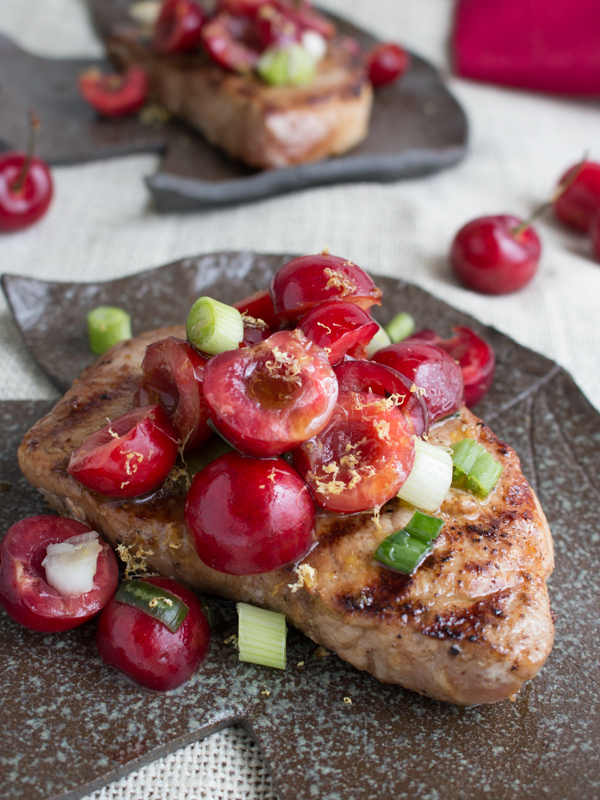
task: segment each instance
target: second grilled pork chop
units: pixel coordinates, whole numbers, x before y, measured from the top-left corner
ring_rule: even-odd
[[[372,90],[361,56],[349,52],[340,38],[330,42],[326,56],[318,63],[315,81],[306,86],[269,86],[256,76],[229,72],[213,63],[204,52],[164,55],[157,54],[135,28],[127,28],[113,33],[105,42],[109,54],[122,68],[137,64],[147,70],[151,96],[172,114],[198,130],[212,143],[220,147],[234,158],[258,168],[275,168],[316,161],[346,152],[364,139],[367,133],[372,103]]]
[[[318,516],[316,545],[298,568],[288,567],[261,575],[237,577],[215,572],[200,562],[182,520],[186,489],[178,482],[170,482],[146,501],[105,499],[81,487],[65,472],[71,453],[87,436],[131,408],[147,344],[167,336],[186,337],[183,326],[146,333],[114,347],[85,372],[49,414],[28,431],[18,455],[25,476],[61,514],[81,520],[102,533],[114,545],[123,542],[134,556],[141,548],[149,570],[177,579],[200,591],[279,610],[311,638],[382,681],[399,684],[428,696],[461,705],[496,702],[513,694],[541,668],[553,644],[553,624],[545,581],[553,567],[552,541],[544,515],[522,472],[516,454],[465,408],[458,417],[434,426],[429,441],[444,445],[468,436],[480,442],[504,467],[498,485],[485,501],[452,489],[440,510],[445,523],[432,554],[412,576],[401,575],[376,565],[371,558],[381,540],[408,522],[413,510],[394,500],[384,506],[377,520],[372,513],[343,516],[322,513]]]

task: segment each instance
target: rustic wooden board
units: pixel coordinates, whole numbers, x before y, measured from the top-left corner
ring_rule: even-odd
[[[76,76],[94,62],[38,58],[25,52],[0,35],[0,148],[25,148],[29,108],[35,108],[43,124],[38,154],[52,164],[68,164],[141,152],[159,152],[163,157],[159,171],[146,179],[158,211],[164,212],[199,209],[250,201],[320,185],[360,181],[390,181],[427,174],[451,166],[465,155],[467,144],[467,122],[463,110],[445,86],[436,70],[426,61],[413,54],[411,68],[399,84],[377,91],[368,138],[350,153],[318,163],[273,170],[255,170],[233,160],[208,143],[199,133],[176,121],[161,125],[143,124],[142,118],[102,119],[79,97]],[[89,0],[92,19],[101,36],[106,36],[114,26],[125,21],[132,25],[126,10],[132,0]],[[342,31],[357,38],[368,48],[376,39],[342,19],[334,18]]]
[[[597,579],[600,568],[600,538],[594,501],[600,491],[600,417],[562,368],[416,288],[393,279],[377,278],[385,301],[377,316],[383,323],[399,310],[408,309],[419,324],[448,335],[452,326],[470,324],[493,342],[498,358],[497,380],[476,411],[515,448],[547,514],[555,540],[557,563],[551,582],[551,601],[557,616],[556,644],[543,671],[514,700],[472,709],[457,708],[382,684],[331,655],[322,660],[314,657],[314,643],[291,630],[286,672],[238,663],[236,651],[223,642],[236,628],[233,604],[210,599],[220,616],[207,662],[189,684],[167,696],[138,691],[103,665],[94,650],[94,622],[66,634],[44,635],[26,632],[0,612],[0,729],[0,783],[4,800],[72,800],[221,727],[241,722],[260,746],[282,800],[372,800],[376,798],[443,800],[528,800],[532,798],[595,800],[600,794],[600,769],[596,753],[600,732],[600,624]],[[31,352],[59,387],[65,388],[90,358],[83,347],[86,310],[102,301],[126,306],[133,312],[134,332],[183,320],[191,302],[202,292],[230,303],[265,285],[286,256],[224,253],[191,258],[126,279],[100,284],[54,284],[6,275],[2,284]],[[0,424],[4,445],[0,456],[1,528],[44,509],[43,501],[18,472],[15,453],[24,431],[50,407],[45,402],[5,402],[0,405]]]

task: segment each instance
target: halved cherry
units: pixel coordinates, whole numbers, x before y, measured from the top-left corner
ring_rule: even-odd
[[[429,416],[426,403],[421,394],[415,388],[411,381],[403,375],[390,367],[370,361],[346,361],[333,368],[338,379],[339,391],[370,392],[387,398],[392,397],[397,406],[409,420],[412,426],[414,434],[419,437],[427,435],[429,428]]]
[[[282,12],[277,6],[271,3],[266,3],[261,6],[256,13],[256,19],[260,38],[262,46],[266,48],[273,45],[284,46],[300,41],[301,35],[301,28],[287,14]]]
[[[415,448],[412,429],[403,413],[388,399],[370,393],[342,391],[339,396],[332,418],[324,430],[294,451],[294,465],[309,486],[317,504],[330,511],[345,513],[354,513],[379,507],[396,495],[408,476],[413,465]]]
[[[137,606],[129,605],[118,598],[128,599],[121,592],[128,584],[122,584],[116,596],[107,605],[100,616],[96,636],[96,643],[100,656],[108,665],[116,668],[137,684],[152,691],[167,691],[177,688],[189,679],[206,656],[210,641],[210,627],[200,602],[190,590],[173,580],[156,576],[128,582],[134,584]],[[183,608],[185,616],[178,628],[174,631],[154,616],[153,609],[143,610],[144,600],[148,606],[154,602],[154,609],[167,602],[173,607]]]
[[[65,596],[47,583],[43,562],[49,545],[63,542],[69,538],[90,532],[90,528],[75,520],[49,515],[38,515],[21,520],[8,529],[0,545],[0,603],[11,618],[23,626],[36,631],[48,632],[69,630],[85,622],[101,610],[114,594],[118,581],[118,565],[115,555],[107,543],[99,539],[101,550],[98,555],[92,589],[84,594]]]
[[[405,340],[399,343],[388,346],[376,352],[372,360],[390,367],[405,375],[423,394],[428,410],[431,423],[459,410],[464,402],[464,386],[460,367],[446,351],[434,345],[417,341],[413,342]]]
[[[119,117],[135,113],[143,106],[146,101],[148,93],[148,79],[146,73],[141,67],[134,65],[122,74],[116,73],[104,74],[97,68],[93,68],[81,74],[79,78],[79,86],[80,92],[86,102],[102,115],[108,117]]]
[[[262,48],[256,22],[248,16],[235,16],[226,12],[222,12],[204,24],[201,34],[202,41],[209,56],[220,66],[226,69],[243,73],[251,71],[257,64]]]
[[[354,303],[366,310],[374,304],[380,304],[381,290],[377,288],[371,278],[359,267],[351,261],[325,253],[315,255],[298,257],[283,265],[275,274],[272,281],[271,292],[275,312],[284,320],[294,320],[307,312],[316,304],[327,301],[342,301]]]
[[[204,393],[213,422],[221,434],[235,447],[243,453],[264,457],[282,454],[315,435],[327,424],[337,400],[338,384],[325,352],[307,339],[300,330],[275,332],[270,338],[251,347],[225,352],[210,359],[205,370]]]
[[[270,337],[273,332],[262,320],[245,316],[243,318],[244,327],[243,330],[243,340],[240,346],[247,347],[254,345]]]
[[[242,313],[255,319],[259,319],[265,322],[271,329],[276,330],[279,326],[280,322],[274,311],[270,290],[262,290],[235,303],[234,306]]]
[[[161,405],[150,405],[134,409],[85,439],[83,443],[71,456],[67,471],[73,478],[92,491],[109,496],[120,497],[134,497],[150,491],[160,485],[174,466],[178,451],[178,436]]]
[[[417,341],[426,342],[442,348],[459,364],[462,373],[465,392],[465,404],[469,407],[474,406],[489,390],[493,382],[495,367],[495,353],[490,344],[469,327],[463,326],[458,326],[451,329],[457,334],[449,340],[442,339],[435,331],[426,329],[411,335],[404,341]]]
[[[315,521],[315,508],[308,487],[298,474],[282,459],[256,459],[231,452],[218,458],[195,476],[188,494],[185,509],[186,523],[193,536],[196,549],[201,560],[212,569],[235,575],[248,575],[267,572],[299,559],[306,553],[312,544]]]
[[[309,30],[318,33],[326,39],[330,39],[334,37],[336,32],[336,26],[329,20],[315,10],[310,3],[304,1],[296,2],[296,0],[276,0],[278,8],[303,31]]]
[[[198,4],[193,0],[164,0],[155,27],[153,41],[153,46],[159,53],[166,54],[195,50],[201,41],[201,29],[205,19],[205,14]]]
[[[379,326],[368,313],[354,303],[340,302],[325,302],[314,307],[299,321],[298,328],[304,332],[307,337],[325,350],[332,365],[337,363],[347,354],[356,358],[365,358],[367,345],[379,329]]]
[[[208,359],[202,355],[188,342],[170,336],[148,346],[142,363],[143,377],[136,395],[136,402],[140,405],[160,404],[166,412],[185,451],[191,451],[208,439],[212,432],[208,425],[209,413],[203,394],[204,367]]]
[[[217,6],[216,13],[227,12],[233,15],[237,15],[254,16],[261,7],[271,2],[271,0],[219,0]]]

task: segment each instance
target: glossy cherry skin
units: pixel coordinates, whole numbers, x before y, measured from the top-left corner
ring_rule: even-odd
[[[597,259],[600,261],[600,210],[591,221],[590,228],[590,233],[592,244],[593,250]]]
[[[334,24],[321,14],[314,10],[310,3],[306,2],[297,2],[293,0],[277,0],[276,5],[283,14],[303,31],[310,30],[318,33],[326,39],[332,39],[336,32],[336,28]]]
[[[470,408],[477,404],[489,390],[493,382],[496,362],[494,350],[491,345],[471,328],[464,326],[457,326],[452,329],[456,335],[450,339],[445,340],[432,330],[422,330],[408,337],[405,341],[417,341],[426,342],[440,347],[450,354],[454,360],[458,362],[462,373],[465,392],[465,404]]]
[[[573,228],[587,232],[593,218],[600,208],[600,163],[586,161],[583,165],[577,164],[567,170],[561,177],[559,185],[568,181],[572,176],[577,175],[574,179],[553,203],[554,212],[559,220]]]
[[[333,368],[338,380],[339,391],[366,392],[372,392],[383,397],[394,397],[397,406],[405,415],[409,421],[415,435],[421,437],[429,432],[429,415],[426,403],[421,394],[416,391],[410,391],[413,385],[411,381],[403,375],[390,367],[371,361],[356,360],[344,362]]]
[[[415,446],[411,426],[401,411],[383,397],[369,393],[358,393],[342,391],[330,422],[321,433],[293,451],[294,465],[307,483],[317,504],[330,511],[341,513],[354,513],[379,507],[397,494],[413,467]]]
[[[0,232],[10,232],[23,229],[35,223],[46,213],[53,197],[53,183],[50,170],[46,163],[35,157],[31,159],[26,175],[21,185],[20,180],[28,158],[27,153],[11,152],[0,156]]]
[[[308,487],[298,474],[283,459],[257,459],[230,452],[216,459],[194,477],[185,506],[185,520],[200,558],[206,565],[220,572],[237,575],[249,575],[267,572],[300,559],[312,545],[315,522],[315,508]]]
[[[245,16],[234,16],[226,12],[222,12],[204,24],[201,33],[202,41],[206,51],[214,62],[225,69],[242,73],[250,72],[257,64],[262,48],[257,26],[254,20]]]
[[[388,85],[400,79],[408,69],[410,62],[410,56],[403,48],[393,42],[377,44],[366,56],[366,63],[370,81],[376,88]]]
[[[120,117],[136,113],[145,104],[148,93],[148,79],[146,73],[141,67],[134,65],[121,75],[116,73],[104,74],[95,68],[89,70],[81,74],[79,78],[79,86],[80,92],[85,101],[100,114],[107,117]]]
[[[203,392],[204,368],[208,359],[202,355],[188,342],[171,336],[148,346],[142,364],[143,375],[136,397],[136,402],[140,405],[160,404],[168,415],[184,451],[191,451],[208,439],[212,432],[208,425],[209,415]]]
[[[267,4],[258,9],[256,17],[261,44],[265,48],[275,45],[276,46],[285,47],[295,42],[300,41],[302,31],[298,24],[273,4]]]
[[[169,691],[183,684],[192,676],[207,654],[210,641],[210,626],[199,601],[192,592],[173,580],[161,577],[149,577],[141,580],[166,590],[180,598],[188,607],[189,611],[175,634],[164,624],[143,611],[112,599],[99,616],[96,643],[101,658],[110,666],[119,670],[139,686],[153,691]]]
[[[424,392],[423,396],[428,408],[430,424],[459,410],[464,403],[464,387],[460,367],[446,351],[433,345],[421,342],[405,341],[381,349],[373,357],[373,361],[386,365],[406,376],[413,384]]]
[[[300,330],[275,332],[270,338],[251,347],[222,353],[212,358],[205,369],[204,393],[213,423],[228,442],[243,453],[260,457],[267,457],[284,453],[316,434],[327,424],[337,400],[338,384],[325,352],[307,339]]]
[[[338,302],[326,302],[313,307],[298,323],[298,328],[303,331],[308,338],[327,352],[329,360],[332,365],[338,363],[347,353],[354,357],[366,357],[366,347],[380,327],[368,313],[354,303]]]
[[[205,14],[198,4],[192,0],[164,0],[154,29],[153,46],[156,51],[162,54],[168,54],[191,51],[197,48],[201,40],[201,29],[205,19]]]
[[[72,453],[67,471],[73,478],[90,490],[110,497],[134,497],[147,493],[160,485],[174,466],[178,452],[178,436],[161,405],[149,405],[134,409],[85,439],[81,446]]]
[[[99,538],[101,551],[98,556],[93,588],[82,595],[64,596],[46,582],[45,570],[42,566],[48,545],[62,542],[71,537],[89,532],[90,528],[75,520],[49,515],[39,515],[21,520],[9,529],[0,544],[0,603],[10,617],[20,624],[32,630],[43,632],[52,632],[69,630],[82,624],[99,612],[111,598],[117,588],[118,578],[118,566],[116,557],[108,544]]]
[[[280,321],[275,312],[269,290],[262,290],[242,299],[233,305],[241,313],[263,321],[274,331],[278,329]]]
[[[315,305],[327,301],[337,301],[352,302],[366,310],[374,304],[380,304],[381,290],[377,288],[371,278],[358,266],[346,259],[328,254],[322,253],[317,255],[298,257],[283,265],[274,275],[271,286],[271,292],[275,312],[283,319],[292,321],[306,313]]]
[[[510,215],[498,215],[478,218],[468,223],[459,230],[452,243],[450,258],[452,267],[456,275],[466,287],[485,294],[503,294],[515,291],[527,284],[533,277],[537,269],[541,252],[541,243],[534,229],[530,226],[519,233],[515,233],[522,220]]]

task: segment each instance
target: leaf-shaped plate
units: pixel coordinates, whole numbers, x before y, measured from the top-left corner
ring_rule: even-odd
[[[0,753],[0,778],[4,800],[72,800],[130,771],[226,725],[242,723],[259,745],[282,800],[370,800],[374,798],[467,800],[532,798],[592,800],[600,795],[600,771],[595,753],[600,736],[600,621],[597,582],[600,566],[600,538],[594,501],[600,490],[600,418],[563,369],[418,289],[391,278],[377,278],[385,299],[377,317],[383,323],[399,310],[408,308],[419,326],[434,327],[446,336],[451,326],[468,324],[484,334],[496,349],[498,364],[495,385],[476,411],[517,450],[548,517],[556,546],[557,564],[550,590],[557,617],[556,645],[544,669],[515,699],[490,706],[468,709],[449,706],[379,682],[331,655],[318,660],[313,642],[291,630],[286,672],[239,663],[233,646],[223,643],[235,629],[235,610],[228,602],[210,600],[221,616],[207,663],[188,685],[170,695],[146,694],[132,687],[100,662],[93,645],[94,623],[64,634],[43,635],[26,632],[0,613],[0,724],[3,732]],[[190,303],[202,292],[230,303],[265,285],[286,256],[221,253],[192,258],[119,281],[89,285],[48,283],[4,275],[3,287],[33,355],[58,385],[64,388],[90,358],[85,351],[85,314],[97,302],[111,302],[132,309],[135,331],[183,320]],[[50,407],[45,402],[5,402],[0,405],[0,424],[4,445],[0,459],[3,531],[19,518],[43,511],[43,502],[19,474],[14,453],[24,431]]]
[[[53,164],[73,163],[145,151],[161,152],[164,156],[159,172],[147,179],[157,210],[164,212],[196,209],[246,202],[320,185],[359,181],[388,181],[428,174],[456,163],[466,153],[467,123],[463,110],[445,86],[435,68],[414,54],[410,69],[400,83],[377,92],[367,139],[347,154],[317,163],[272,170],[254,170],[227,157],[195,131],[175,121],[160,125],[143,124],[142,118],[100,119],[79,96],[76,76],[91,65],[91,61],[47,59],[31,56],[0,35],[0,147],[24,148],[29,108],[35,108],[43,123],[38,155]],[[132,0],[89,0],[93,21],[102,37],[122,21],[133,23],[127,12]],[[376,39],[344,20],[333,17],[341,32],[356,38],[367,49]]]

